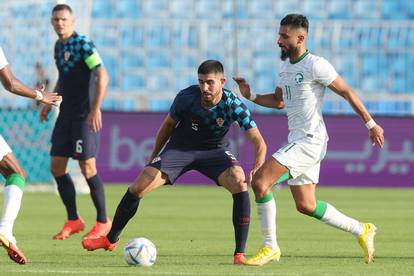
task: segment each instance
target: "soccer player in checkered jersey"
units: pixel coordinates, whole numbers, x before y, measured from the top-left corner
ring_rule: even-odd
[[[179,92],[157,134],[151,160],[125,194],[118,206],[114,218],[112,228],[108,235],[100,238],[83,240],[84,249],[91,250],[101,248],[112,250],[117,246],[121,232],[136,212],[141,199],[149,192],[165,184],[173,184],[181,175],[190,170],[196,170],[205,175],[230,192],[233,198],[233,225],[235,233],[235,248],[233,258],[233,264],[244,264],[245,259],[244,255],[250,220],[250,201],[244,172],[229,147],[229,142],[225,136],[233,122],[237,122],[249,141],[253,144],[255,153],[255,161],[253,169],[250,173],[247,182],[250,182],[251,177],[264,162],[266,151],[266,145],[248,109],[236,95],[224,88],[225,81],[223,65],[219,61],[213,60],[207,60],[198,67],[198,76],[199,84],[191,86]]]
[[[3,193],[4,197],[2,215],[0,222],[0,246],[7,250],[9,257],[18,264],[25,264],[27,260],[23,253],[19,250],[16,244],[16,240],[13,234],[13,230],[14,222],[17,217],[21,205],[21,201],[24,189],[26,173],[20,165],[8,144],[0,134],[0,172],[6,179],[5,187]],[[53,93],[32,89],[26,86],[14,76],[1,47],[0,48],[0,80],[4,88],[12,93],[29,98],[34,99],[48,105],[58,105],[62,98],[57,93]]]
[[[70,6],[63,4],[58,4],[53,8],[51,22],[54,29],[59,38],[55,45],[54,56],[59,75],[55,90],[60,92],[65,100],[62,102],[52,135],[51,160],[51,172],[56,181],[59,194],[67,211],[67,220],[62,228],[53,238],[57,240],[65,239],[75,233],[83,231],[85,227],[84,221],[78,214],[76,204],[76,195],[73,181],[67,170],[68,158],[78,160],[81,171],[90,189],[91,197],[97,211],[96,222],[84,238],[94,237],[107,234],[111,226],[111,222],[106,215],[105,197],[103,184],[97,172],[96,163],[96,156],[99,148],[100,132],[102,127],[101,106],[109,79],[107,72],[99,55],[93,43],[90,39],[75,32],[73,28],[74,18]],[[42,122],[47,119],[50,108],[46,106],[42,110],[40,118]]]
[[[327,224],[350,233],[356,237],[364,252],[365,263],[373,262],[375,226],[370,223],[363,223],[345,215],[329,203],[316,199],[315,191],[319,178],[320,164],[326,153],[328,137],[321,111],[324,93],[326,86],[348,101],[355,111],[361,118],[368,129],[370,140],[382,148],[384,141],[383,130],[372,118],[360,99],[337,73],[331,64],[323,58],[312,54],[306,49],[309,22],[305,16],[297,14],[290,14],[281,20],[279,34],[278,45],[281,49],[281,58],[284,62],[280,71],[280,78],[274,93],[265,95],[257,95],[251,92],[248,83],[242,78],[235,78],[243,96],[259,105],[281,109],[286,108],[289,129],[288,144],[277,151],[264,164],[255,175],[252,185],[255,195],[264,243],[262,247],[255,256],[247,261],[247,265],[262,265],[274,260],[279,260],[281,254],[276,237],[276,206],[272,191],[273,184],[289,177],[288,183],[298,211],[322,221]]]

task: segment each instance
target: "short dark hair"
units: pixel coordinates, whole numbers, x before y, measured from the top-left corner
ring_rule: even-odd
[[[295,28],[302,28],[306,30],[307,33],[309,28],[309,23],[307,17],[301,14],[288,14],[281,20],[280,24],[281,26],[285,25],[289,25],[294,27]]]
[[[207,74],[216,73],[214,74],[220,73],[224,74],[224,68],[221,62],[220,62],[216,60],[207,60],[203,62],[202,62],[198,68],[198,74],[206,75]]]
[[[56,5],[55,5],[52,11],[52,15],[55,12],[65,10],[69,11],[70,13],[74,13],[72,12],[72,8],[69,5],[65,4],[58,4]]]

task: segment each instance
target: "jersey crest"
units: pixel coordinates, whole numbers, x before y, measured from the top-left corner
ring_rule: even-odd
[[[297,74],[296,72],[295,79],[296,83],[299,84],[303,82],[304,78],[304,76],[302,72],[298,72]]]
[[[69,51],[65,51],[64,54],[64,59],[65,63],[69,61],[71,55]]]
[[[224,119],[220,117],[216,119],[216,123],[218,127],[222,127],[224,123]]]

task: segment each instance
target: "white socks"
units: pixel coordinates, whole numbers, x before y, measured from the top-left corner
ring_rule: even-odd
[[[329,225],[350,233],[357,237],[363,234],[364,228],[362,223],[352,218],[345,215],[328,203],[321,201],[317,201],[317,208],[312,216],[320,220]],[[265,246],[274,249],[278,248],[276,232],[276,203],[271,193],[260,200],[263,202],[257,202],[257,210],[260,221],[264,247]]]
[[[8,239],[15,244],[17,244],[13,235],[13,228],[14,222],[18,214],[20,209],[23,192],[18,186],[14,185],[6,185],[3,191],[4,197],[4,201],[2,211],[2,216],[0,220],[0,232]]]
[[[325,213],[320,220],[331,226],[335,227],[344,231],[352,233],[352,234],[357,237],[364,232],[363,224],[356,220],[352,218],[347,216],[340,212],[334,207],[328,203],[325,204],[327,204]]]
[[[273,196],[270,200],[264,203],[257,203],[258,217],[259,215],[264,246],[274,249],[278,248],[277,240],[276,235],[276,204]]]

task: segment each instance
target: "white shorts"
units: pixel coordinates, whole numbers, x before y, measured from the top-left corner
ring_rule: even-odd
[[[2,136],[0,134],[0,160],[2,160],[7,154],[12,152],[11,148],[9,146]]]
[[[316,185],[319,181],[320,163],[326,154],[327,146],[327,139],[323,139],[316,137],[310,137],[306,136],[289,143],[280,149],[272,155],[277,161],[288,168],[292,179],[288,179],[288,185],[301,185],[314,183]]]

